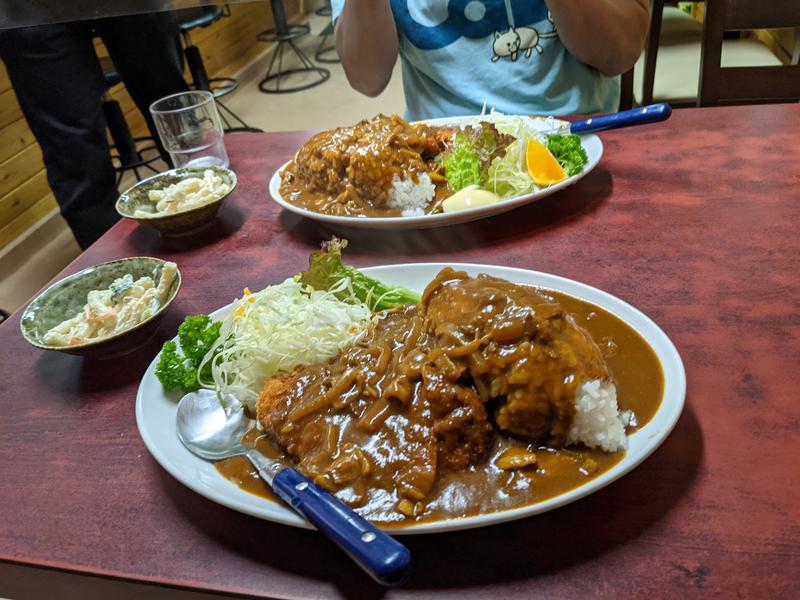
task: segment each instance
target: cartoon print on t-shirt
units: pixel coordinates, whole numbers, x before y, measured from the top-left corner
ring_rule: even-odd
[[[525,50],[524,58],[529,59],[534,49],[541,55],[545,49],[538,42],[543,39],[557,37],[557,32],[550,12],[547,13],[547,18],[553,26],[550,32],[540,34],[536,28],[530,27],[523,27],[515,28],[513,24],[513,14],[510,4],[510,0],[505,0],[509,22],[509,28],[506,32],[495,31],[492,47],[493,53],[492,62],[496,62],[501,58],[509,57],[513,61],[517,61],[519,51]]]
[[[555,30],[544,34],[539,34],[535,28],[527,27],[516,28],[510,27],[505,33],[495,32],[494,34],[492,62],[496,62],[501,58],[508,57],[513,61],[517,60],[519,51],[525,50],[524,58],[530,58],[534,48],[538,54],[542,54],[544,49],[538,42],[542,39],[555,37],[557,34]]]
[[[487,50],[493,50],[496,34],[504,32],[510,36],[508,41],[512,46],[516,44],[512,30],[516,31],[520,38],[517,53],[523,50],[529,58],[534,48],[540,53],[540,40],[557,36],[554,28],[546,33],[541,33],[533,27],[546,19],[549,14],[544,0],[390,0],[398,31],[410,44],[420,50],[437,50],[445,48],[463,39],[486,41]],[[499,52],[493,52],[488,56],[511,57],[512,52],[507,46]]]

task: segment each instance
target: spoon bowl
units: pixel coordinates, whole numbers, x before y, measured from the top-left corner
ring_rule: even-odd
[[[233,397],[225,397],[226,405],[230,407],[227,412],[216,392],[204,389],[186,395],[180,400],[177,411],[177,431],[179,439],[189,450],[198,456],[207,460],[218,460],[246,453],[246,449],[241,443],[242,438],[251,425],[251,420],[247,418],[243,409]]]

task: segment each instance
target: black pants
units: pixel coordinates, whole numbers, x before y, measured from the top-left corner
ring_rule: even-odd
[[[153,136],[157,139],[148,106],[161,97],[189,89],[182,76],[177,26],[173,13],[155,13],[89,21],[32,27],[0,32],[0,52],[24,115],[41,148],[49,182],[63,215],[84,250],[119,219],[114,207],[117,196],[114,171],[105,134],[105,122],[101,99],[106,87],[93,45],[92,29],[100,35],[129,93],[146,119]]]

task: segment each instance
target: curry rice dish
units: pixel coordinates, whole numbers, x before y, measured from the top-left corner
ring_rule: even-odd
[[[340,216],[377,217],[417,216],[441,210],[442,203],[452,192],[448,189],[443,166],[435,160],[448,147],[457,131],[468,137],[479,138],[489,133],[497,143],[488,160],[503,155],[512,137],[498,132],[492,123],[484,122],[478,126],[454,127],[436,127],[418,123],[409,123],[398,116],[380,115],[372,119],[362,121],[353,126],[338,128],[316,134],[299,149],[295,157],[281,173],[280,194],[288,201],[300,207],[316,212]]]
[[[381,312],[363,338],[326,364],[303,367],[266,381],[257,405],[258,426],[246,438],[268,454],[290,460],[301,471],[372,521],[399,525],[492,512],[541,501],[578,486],[618,463],[627,447],[626,432],[646,423],[658,409],[664,385],[659,361],[645,341],[622,321],[592,304],[564,295],[483,275],[475,277],[446,268],[428,285],[418,305]],[[269,497],[267,489],[239,458],[217,464],[222,474],[250,490]]]

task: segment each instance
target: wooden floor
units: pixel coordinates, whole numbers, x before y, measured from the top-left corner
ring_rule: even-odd
[[[350,123],[380,113],[403,113],[404,105],[399,65],[387,90],[377,98],[371,99],[357,93],[350,88],[339,63],[321,65],[331,70],[331,79],[318,86],[302,92],[286,94],[263,94],[257,86],[268,66],[273,50],[266,51],[254,59],[237,77],[241,84],[238,90],[222,99],[224,103],[252,126],[268,131],[303,130],[319,130]],[[13,312],[23,305],[74,258],[81,252],[63,219],[57,214],[51,217],[32,235],[3,250],[0,254],[0,308]],[[330,20],[312,14],[309,19],[313,33],[300,39],[298,45],[312,57],[320,41],[318,34]],[[121,184],[122,190],[132,180],[132,176]],[[299,78],[290,83],[303,83]],[[265,187],[270,174],[265,174]]]

